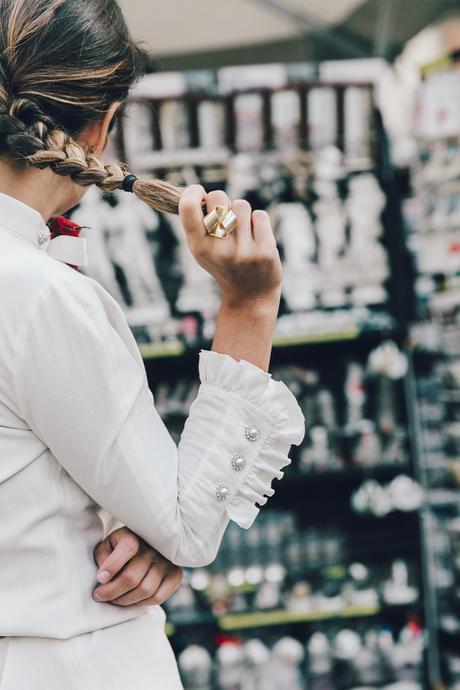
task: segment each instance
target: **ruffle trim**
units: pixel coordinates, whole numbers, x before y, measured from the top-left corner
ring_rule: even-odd
[[[284,476],[280,469],[291,463],[288,454],[292,444],[299,445],[303,440],[305,433],[305,419],[294,395],[283,382],[274,380],[270,373],[243,359],[238,362],[229,355],[201,349],[199,360],[199,374],[201,383],[222,388],[240,396],[246,401],[254,405],[270,418],[270,431],[263,444],[259,454],[234,494],[230,497],[226,507],[228,516],[243,528],[250,528],[259,511],[257,504],[262,507],[267,501],[267,496],[272,496],[274,492],[270,485],[274,478],[280,479]]]

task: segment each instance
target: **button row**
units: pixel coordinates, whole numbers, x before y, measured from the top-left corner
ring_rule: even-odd
[[[247,464],[247,462],[243,455],[239,454],[236,454],[231,457],[231,464],[234,470],[238,472],[244,470]],[[216,488],[216,496],[217,500],[223,502],[230,496],[230,487],[226,484],[219,484]],[[248,441],[255,441],[259,439],[261,434],[259,430],[256,426],[247,426],[245,429],[245,435]]]

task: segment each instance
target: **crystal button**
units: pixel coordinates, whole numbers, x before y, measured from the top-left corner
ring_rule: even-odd
[[[221,484],[217,486],[216,491],[216,496],[217,500],[221,501],[225,501],[228,497],[230,493],[230,489],[228,485],[224,484]]]
[[[248,426],[250,427],[246,427],[245,432],[246,438],[251,441],[256,441],[260,436],[260,432],[257,427],[253,426]]]
[[[38,232],[38,241],[39,245],[43,245],[44,243],[48,241],[50,234],[49,230],[45,229],[40,229]]]
[[[231,464],[234,470],[237,471],[241,471],[245,468],[246,464],[246,460],[242,455],[238,454],[235,455],[231,457]]]

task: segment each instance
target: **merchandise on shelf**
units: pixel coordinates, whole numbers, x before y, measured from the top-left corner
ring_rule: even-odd
[[[459,563],[457,556],[460,485],[458,452],[460,448],[458,421],[460,417],[459,408],[460,324],[459,320],[460,290],[460,131],[457,106],[460,101],[460,75],[458,71],[439,73],[435,70],[421,85],[416,124],[418,152],[411,171],[411,190],[404,204],[404,211],[408,245],[412,253],[415,267],[416,319],[411,329],[414,369],[417,376],[416,433],[419,449],[419,476],[427,497],[423,517],[427,578],[429,582],[427,612],[432,627],[430,652],[435,670],[432,680],[451,688],[458,688],[460,661],[458,643],[460,636],[460,611],[458,595]]]
[[[399,218],[391,171],[383,162],[384,137],[374,113],[373,87],[319,82],[311,65],[292,63],[149,75],[136,85],[128,105],[128,116],[115,133],[120,156],[138,176],[156,176],[181,185],[200,183],[208,190],[225,189],[231,199],[244,198],[270,215],[284,269],[282,296],[274,338],[272,376],[283,380],[295,394],[307,419],[307,432],[272,500],[273,509],[263,510],[251,530],[229,526],[215,562],[208,567],[185,572],[182,586],[167,603],[167,628],[178,657],[185,690],[346,690],[366,686],[419,690],[427,673],[426,640],[421,606],[425,593],[419,535],[423,493],[415,477],[407,382],[411,375],[402,347],[405,332],[395,274],[402,267]],[[178,216],[153,212],[133,196],[118,192],[102,195],[95,188],[73,212],[89,242],[88,275],[96,278],[123,306],[142,353],[157,409],[177,442],[198,389],[196,356],[200,347],[210,347],[220,300],[214,280],[192,259]]]

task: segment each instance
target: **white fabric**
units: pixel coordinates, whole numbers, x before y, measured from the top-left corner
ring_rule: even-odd
[[[87,266],[88,260],[86,238],[62,235],[53,238],[45,244],[46,250],[50,255],[59,260],[78,266]]]
[[[183,690],[173,652],[164,631],[164,616],[159,621],[150,608],[150,613],[117,625],[83,634],[66,640],[39,637],[10,637],[0,641],[0,690]]]
[[[6,195],[0,196],[0,636],[38,636],[64,639],[103,628],[146,614],[144,608],[120,607],[95,602],[90,595],[95,583],[94,547],[103,535],[100,506],[177,564],[196,567],[213,561],[229,518],[248,528],[254,519],[274,477],[281,477],[292,442],[299,445],[304,435],[304,417],[290,389],[254,365],[212,351],[201,351],[199,362],[200,387],[177,448],[155,408],[141,355],[121,307],[100,284],[41,250],[35,237],[44,223],[38,211]],[[247,463],[244,471],[234,471],[230,457],[241,452]],[[254,425],[261,431],[256,441],[247,440],[244,428]],[[226,501],[218,501],[215,490],[224,483],[230,492]],[[149,615],[163,616],[159,606]]]
[[[2,209],[1,224],[3,230],[16,234],[19,226],[21,236],[30,242],[60,261],[79,266],[86,266],[88,262],[87,249],[87,242],[85,237],[80,237],[61,235],[50,239],[50,230],[39,213],[29,206],[18,201],[10,196],[0,193],[0,209]],[[37,239],[42,235],[40,244]],[[31,215],[31,211],[35,211],[35,215]]]

